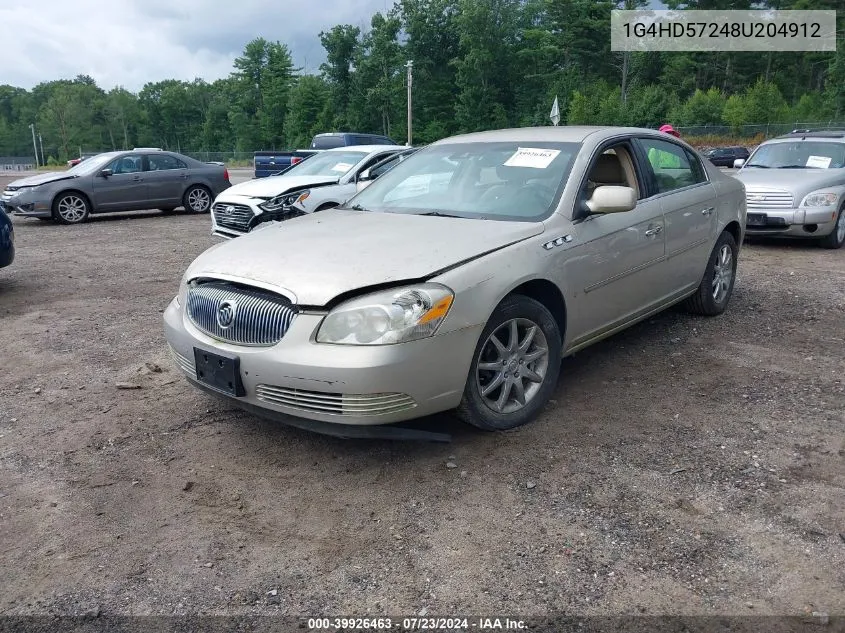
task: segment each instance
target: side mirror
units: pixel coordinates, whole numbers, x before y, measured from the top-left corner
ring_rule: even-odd
[[[100,170],[100,175],[105,178],[107,178],[113,175],[113,170],[108,168],[107,168]]]
[[[585,203],[590,212],[596,214],[604,214],[630,211],[636,207],[636,193],[634,189],[626,186],[599,186],[594,191],[591,198]]]
[[[746,161],[745,159],[735,159],[733,163],[733,168],[738,169],[743,167]]]

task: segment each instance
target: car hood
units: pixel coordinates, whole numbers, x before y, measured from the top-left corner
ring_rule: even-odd
[[[69,175],[65,172],[48,172],[24,178],[10,182],[7,187],[11,188],[28,187],[40,185],[61,180],[76,178],[76,175]]]
[[[749,168],[736,173],[734,177],[743,182],[747,189],[754,190],[769,189],[790,191],[797,196],[802,196],[823,187],[845,184],[845,169],[771,169]],[[796,199],[796,203],[801,201]]]
[[[438,271],[537,235],[545,229],[542,223],[510,222],[385,213],[377,213],[335,209],[280,222],[213,247],[198,257],[186,272],[186,279],[217,276],[285,291],[300,305],[324,306],[340,294],[366,287],[427,278]]]
[[[234,185],[226,190],[224,196],[234,195],[257,198],[269,198],[286,192],[309,187],[336,183],[338,179],[324,176],[287,176],[281,175],[255,179]]]

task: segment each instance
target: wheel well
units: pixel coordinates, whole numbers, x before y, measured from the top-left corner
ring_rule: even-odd
[[[190,189],[198,187],[204,189],[211,195],[213,195],[212,191],[210,187],[204,183],[200,182],[194,182],[186,187],[183,194],[188,192]]]
[[[559,288],[553,283],[544,279],[539,279],[526,282],[515,288],[508,295],[518,294],[529,297],[543,304],[553,315],[558,325],[563,340],[566,330],[566,322],[567,318],[565,302],[562,294]]]
[[[66,194],[72,193],[80,196],[85,199],[87,203],[89,208],[89,212],[94,210],[94,206],[89,196],[85,193],[79,190],[71,189],[67,189],[62,191],[61,191],[54,196],[51,202],[51,211],[55,208],[55,204],[60,197]]]
[[[339,206],[338,203],[334,202],[330,202],[322,204],[314,210],[317,211],[321,211],[325,210]]]
[[[735,241],[738,245],[740,244],[741,228],[737,221],[732,221],[726,226],[724,230],[729,232],[733,236]]]

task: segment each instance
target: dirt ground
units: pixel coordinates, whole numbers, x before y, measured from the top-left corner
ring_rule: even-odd
[[[468,430],[446,414],[429,422],[455,432],[452,444],[335,440],[255,418],[188,386],[166,356],[161,314],[189,262],[212,243],[209,217],[148,213],[101,217],[77,228],[15,218],[18,252],[14,265],[0,272],[0,614],[184,614],[405,615],[498,614],[525,617],[549,614],[845,614],[845,250],[833,252],[800,243],[746,244],[731,306],[723,317],[702,320],[673,309],[565,361],[555,398],[538,422],[513,432],[489,435]],[[120,382],[136,383],[140,389],[117,389]]]

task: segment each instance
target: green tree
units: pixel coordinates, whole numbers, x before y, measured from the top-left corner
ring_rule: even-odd
[[[394,15],[385,16],[377,12],[372,18],[370,31],[364,36],[355,56],[355,69],[348,111],[348,120],[351,127],[359,131],[378,132],[390,136],[395,123],[405,123],[405,95],[403,87],[404,74],[402,50],[397,38],[401,27],[400,19]]]
[[[308,146],[314,134],[325,131],[327,108],[330,102],[330,89],[324,80],[319,77],[311,75],[304,75],[299,78],[290,93],[287,116],[285,124],[285,136],[288,140],[291,148],[302,148]]]
[[[320,32],[320,40],[326,52],[326,61],[320,67],[324,78],[330,89],[330,110],[332,114],[331,127],[335,129],[341,129],[347,127],[349,118],[348,108],[350,96],[352,92],[353,75],[352,66],[359,46],[360,28],[349,25],[337,25],[327,32]]]

